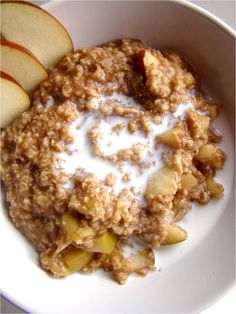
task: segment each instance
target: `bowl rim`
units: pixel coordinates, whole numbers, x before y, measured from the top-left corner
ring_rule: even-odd
[[[206,17],[212,22],[222,29],[230,35],[235,39],[236,37],[236,30],[235,30],[220,18],[215,15],[207,10],[201,7],[194,3],[190,2],[192,0],[169,0],[169,2],[173,2],[183,6],[193,11],[195,11],[201,15],[205,16]]]
[[[214,24],[220,29],[229,35],[235,40],[236,38],[236,30],[235,30],[220,18],[215,15],[207,10],[194,3],[190,2],[192,0],[165,0],[164,2],[172,3],[186,8],[193,12],[197,13],[201,16],[207,19]],[[224,291],[219,293],[205,303],[201,309],[201,312],[204,311],[216,303],[219,299],[225,295],[236,286],[236,281],[230,281],[227,287],[225,287]],[[24,309],[21,305],[16,303],[13,298],[1,289],[1,296],[3,296],[5,300],[13,305],[25,313],[29,313],[28,310]],[[38,6],[46,10],[54,6],[67,1],[67,0],[48,0],[43,3],[39,3]],[[85,2],[80,0],[71,0],[78,2]],[[125,0],[128,2],[133,0]],[[156,1],[161,1],[159,0],[153,0]],[[114,0],[109,0],[112,1]]]
[[[190,2],[192,0],[166,0],[162,1],[160,2],[168,2],[176,4],[180,6],[186,7],[192,11],[196,12],[204,17],[208,19],[215,24],[220,28],[230,35],[235,39],[236,37],[236,30],[235,30],[220,18],[215,15],[207,10],[201,7],[194,3]],[[61,2],[65,2],[68,0],[59,0],[61,1],[53,0],[49,0],[45,3],[39,4],[41,8],[46,9],[54,6]],[[85,2],[82,0],[72,0],[72,2],[76,1],[77,2]],[[132,1],[136,1],[134,0],[126,0],[127,2]],[[114,0],[110,0],[112,3],[112,1],[117,2]],[[157,1],[161,1],[159,0],[154,0],[154,2]],[[90,1],[92,0],[87,0]]]

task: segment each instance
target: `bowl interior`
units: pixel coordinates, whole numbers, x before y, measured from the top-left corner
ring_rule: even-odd
[[[49,4],[45,6],[54,15],[66,26],[72,36],[75,47],[89,47],[116,40],[121,38],[130,37],[142,39],[148,45],[160,49],[173,49],[177,51],[188,60],[196,71],[213,92],[215,97],[224,103],[230,119],[234,109],[234,61],[235,52],[234,37],[223,29],[219,24],[193,10],[188,6],[175,1],[142,1],[142,3],[134,1],[96,2],[98,1],[67,1],[67,8],[63,9],[63,4]]]
[[[36,254],[31,247],[7,219],[6,215],[2,213],[3,231],[10,237],[2,250],[6,251],[15,246],[14,251],[2,261],[11,271],[11,277],[18,280],[10,281],[8,271],[3,278],[5,293],[11,296],[20,305],[28,310],[47,313],[59,312],[108,313],[128,313],[195,312],[204,308],[228,288],[233,281],[234,271],[234,202],[232,191],[234,155],[233,143],[234,125],[234,37],[211,19],[188,6],[177,2],[157,1],[105,2],[68,1],[45,4],[44,8],[60,20],[71,34],[75,47],[88,47],[127,37],[139,38],[150,46],[161,49],[173,49],[185,57],[202,80],[203,91],[224,105],[224,112],[219,122],[226,135],[225,147],[229,155],[226,170],[218,175],[226,185],[226,197],[219,203],[214,203],[189,218],[193,233],[192,240],[186,245],[180,246],[164,252],[163,270],[152,274],[143,279],[133,278],[124,286],[117,285],[103,272],[91,275],[75,275],[62,280],[53,280],[38,267]],[[14,255],[19,259],[19,265],[24,265],[21,272],[15,268]],[[210,223],[202,229],[204,218]],[[204,211],[209,210],[210,214],[206,217]],[[31,296],[29,301],[28,294],[29,290]],[[24,289],[20,288],[24,281]]]

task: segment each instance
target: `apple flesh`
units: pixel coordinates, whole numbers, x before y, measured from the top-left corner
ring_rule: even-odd
[[[24,88],[27,93],[33,92],[39,85],[42,81],[46,79],[48,75],[46,70],[42,64],[28,51],[23,47],[14,43],[6,41],[1,41],[1,51],[0,70],[7,73],[11,76]]]
[[[1,101],[1,111],[0,128],[4,128],[16,119],[18,115],[27,110],[30,106],[30,98],[21,86],[10,76],[4,72],[0,72],[0,79]]]
[[[14,42],[24,47],[33,53],[37,58],[47,69],[54,66],[67,54],[73,50],[73,46],[72,41],[68,33],[62,24],[46,11],[28,2],[18,1],[1,1],[1,26],[2,24],[1,33],[6,40]]]

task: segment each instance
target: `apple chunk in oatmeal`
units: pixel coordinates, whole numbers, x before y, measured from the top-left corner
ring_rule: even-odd
[[[193,201],[203,204],[223,196],[223,186],[214,179],[216,171],[222,168],[226,157],[219,145],[221,139],[211,127],[211,122],[217,117],[219,105],[206,102],[199,91],[200,81],[178,54],[171,52],[162,52],[146,46],[139,40],[125,39],[118,42],[88,49],[79,49],[65,57],[56,68],[50,69],[48,78],[35,93],[32,108],[25,112],[3,131],[1,138],[2,152],[2,178],[7,189],[10,216],[18,228],[32,241],[39,252],[42,267],[54,276],[61,277],[78,271],[91,272],[100,268],[112,272],[116,281],[123,284],[131,273],[144,275],[155,268],[154,250],[163,245],[177,244],[187,239],[187,232],[179,227],[178,223],[190,209]],[[137,238],[143,247],[127,257],[126,249]]]

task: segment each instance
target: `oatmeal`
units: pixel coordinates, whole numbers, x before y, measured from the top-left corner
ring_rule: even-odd
[[[125,39],[119,42],[88,49],[80,49],[64,58],[56,68],[50,70],[48,78],[35,93],[32,108],[24,113],[2,132],[1,138],[2,160],[2,179],[6,187],[10,215],[15,224],[33,243],[38,250],[42,267],[54,276],[61,277],[77,271],[91,272],[100,268],[112,272],[116,281],[123,284],[131,273],[143,275],[155,268],[154,250],[163,245],[175,244],[187,239],[187,232],[176,224],[190,209],[193,201],[203,204],[223,196],[223,186],[214,179],[216,171],[222,168],[226,157],[219,145],[223,136],[210,125],[219,113],[219,105],[208,103],[200,93],[200,81],[181,57],[174,52],[163,52],[147,47],[139,40]],[[124,249],[138,239],[141,244],[141,249],[127,256]]]

